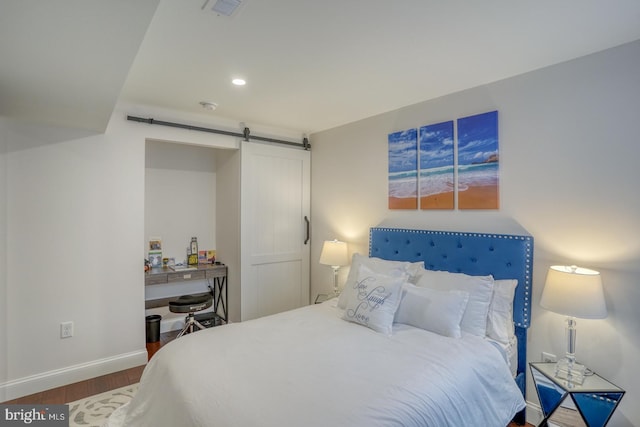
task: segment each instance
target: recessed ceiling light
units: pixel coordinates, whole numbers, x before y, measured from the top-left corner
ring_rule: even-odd
[[[242,86],[246,84],[246,81],[244,79],[238,78],[234,78],[232,81],[233,84],[238,86]]]
[[[218,106],[219,105],[213,102],[201,101],[199,104],[205,109],[207,110],[214,111]]]

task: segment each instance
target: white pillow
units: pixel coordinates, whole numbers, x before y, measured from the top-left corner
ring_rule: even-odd
[[[509,344],[512,338],[515,334],[515,330],[513,320],[513,303],[515,291],[518,281],[513,278],[508,280],[495,280],[494,285],[493,297],[491,301],[487,319],[487,336],[492,339],[504,344]]]
[[[377,274],[365,266],[361,266],[356,286],[344,291],[351,293],[342,318],[346,320],[366,326],[378,332],[390,335],[395,313],[399,305],[403,284],[406,280],[406,276],[398,277],[393,277]]]
[[[408,274],[410,282],[419,272],[424,269],[424,261],[417,262],[391,261],[373,257],[369,257],[356,253],[352,257],[351,267],[344,286],[344,290],[353,287],[357,281],[359,273],[360,266],[363,265],[367,267],[372,271],[379,274],[396,277]],[[338,307],[343,309],[346,307],[348,294],[343,291],[340,295],[338,302]]]
[[[395,318],[395,322],[409,325],[449,337],[460,338],[461,334],[460,324],[469,299],[469,293],[462,291],[443,291],[427,288],[420,288],[408,283],[403,286],[402,297]]]
[[[452,273],[444,271],[439,271],[423,270],[416,286],[440,290],[457,290],[464,291],[469,293],[469,298],[466,309],[461,322],[461,330],[471,334],[484,337],[486,334],[488,311],[493,293],[493,285],[494,281],[492,276],[472,276],[461,273]]]

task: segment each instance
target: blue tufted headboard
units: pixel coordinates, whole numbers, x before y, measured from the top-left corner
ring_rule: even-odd
[[[515,235],[419,230],[388,228],[370,228],[370,256],[391,260],[410,261],[424,261],[426,268],[432,270],[442,270],[473,275],[492,275],[496,279],[517,279],[518,283],[514,299],[514,320],[518,342],[518,375],[516,380],[524,395],[525,388],[527,329],[530,323],[532,270],[533,262],[533,237],[526,235]]]

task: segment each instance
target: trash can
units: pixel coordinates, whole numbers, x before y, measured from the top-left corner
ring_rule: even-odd
[[[160,315],[147,315],[146,318],[146,343],[152,343],[160,341],[160,323],[162,316]]]

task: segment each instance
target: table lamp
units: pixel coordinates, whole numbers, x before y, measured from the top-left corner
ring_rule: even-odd
[[[325,265],[330,265],[333,270],[333,279],[334,291],[333,289],[334,296],[338,295],[337,277],[340,266],[347,265],[349,262],[346,242],[343,242],[336,240],[324,242],[320,258],[319,263]]]
[[[601,277],[599,272],[574,266],[551,266],[548,272],[540,303],[543,308],[567,316],[567,351],[565,356],[556,363],[555,376],[566,380],[572,383],[583,384],[586,371],[586,367],[576,362],[575,357],[576,333],[576,318],[595,319],[601,319],[607,317],[607,311],[605,302]]]

